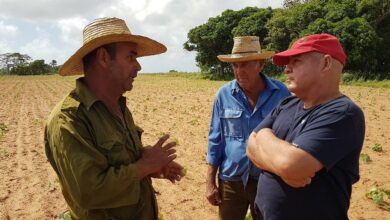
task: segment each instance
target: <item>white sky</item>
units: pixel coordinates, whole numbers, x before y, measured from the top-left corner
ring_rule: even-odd
[[[142,72],[166,72],[173,70],[188,72],[194,72],[199,71],[195,61],[196,52],[189,52],[183,49],[183,45],[186,41],[189,30],[199,25],[206,23],[209,17],[214,17],[221,14],[225,9],[239,10],[248,6],[255,6],[261,8],[270,6],[274,8],[282,6],[283,0],[0,0],[0,54],[8,52],[18,52],[30,55],[34,60],[43,58],[47,64],[54,59],[60,65],[82,45],[82,30],[86,24],[99,17],[117,17],[125,20],[129,28],[133,34],[142,35],[152,38],[166,45],[169,51],[161,55],[139,58],[142,68]]]

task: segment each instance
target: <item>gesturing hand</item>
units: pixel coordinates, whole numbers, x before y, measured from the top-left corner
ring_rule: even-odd
[[[148,146],[143,149],[141,158],[136,163],[139,169],[138,174],[141,179],[144,177],[157,172],[161,170],[176,158],[175,150],[176,142],[171,142],[164,144],[168,139],[170,135],[164,135],[158,140],[156,144],[152,146]]]
[[[173,183],[175,183],[175,181],[180,181],[183,176],[185,175],[182,170],[183,170],[183,166],[182,166],[178,163],[174,161],[171,161],[170,163],[161,170],[155,173],[152,173],[150,176],[154,178],[158,178],[167,179]]]

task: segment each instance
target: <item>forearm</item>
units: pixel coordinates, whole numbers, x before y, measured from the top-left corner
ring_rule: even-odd
[[[256,133],[252,132],[248,140],[248,142],[246,152],[248,159],[251,160],[254,165],[260,169],[270,171],[270,167],[268,167],[268,163],[264,160],[266,159],[262,157],[266,156],[265,155],[262,148],[257,146],[256,141]]]
[[[216,179],[218,168],[219,167],[215,166],[209,164],[208,167],[208,169],[206,179],[206,184],[212,185],[216,185]]]
[[[263,169],[278,175],[288,183],[294,182],[298,183],[303,182],[307,182],[307,179],[313,177],[316,171],[317,171],[321,168],[321,164],[309,154],[285,141],[276,137],[271,129],[266,128],[262,129],[256,134],[255,148],[253,147],[250,149],[256,149],[256,153],[253,157],[260,158],[254,161]]]

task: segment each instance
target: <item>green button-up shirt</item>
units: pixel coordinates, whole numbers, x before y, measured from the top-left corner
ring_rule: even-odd
[[[76,80],[76,88],[56,106],[50,115],[45,130],[45,149],[48,160],[58,175],[64,197],[69,207],[73,219],[157,219],[157,208],[156,201],[150,178],[145,178],[139,182],[137,178],[135,163],[141,156],[142,145],[141,140],[142,129],[135,125],[131,114],[126,105],[126,98],[121,96],[120,103],[124,117],[125,123],[117,116],[108,110],[106,106],[90,92],[83,82],[83,78]]]

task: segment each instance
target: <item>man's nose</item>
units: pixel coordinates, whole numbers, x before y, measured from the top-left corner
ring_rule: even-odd
[[[136,69],[138,71],[140,71],[142,68],[139,62],[138,61],[138,60],[135,61],[136,65],[135,63]]]

